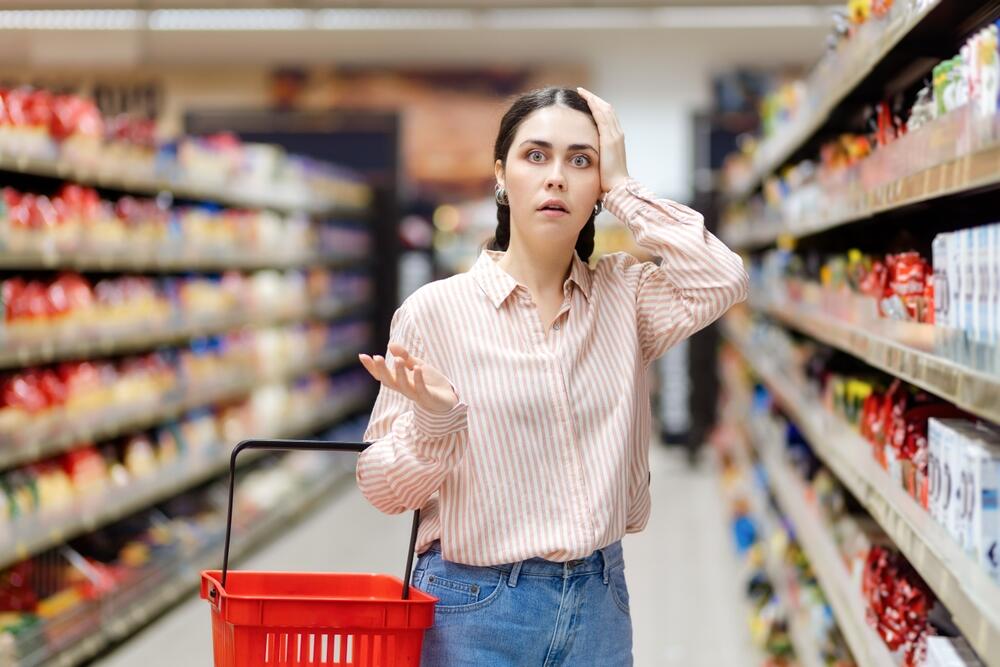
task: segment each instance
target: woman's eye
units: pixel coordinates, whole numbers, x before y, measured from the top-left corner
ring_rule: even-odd
[[[588,166],[591,162],[589,157],[582,155],[576,155],[573,159],[575,165],[579,167],[583,167]]]
[[[528,155],[529,160],[537,162],[544,158],[544,154],[536,150],[532,150]],[[539,159],[535,159],[537,155]]]

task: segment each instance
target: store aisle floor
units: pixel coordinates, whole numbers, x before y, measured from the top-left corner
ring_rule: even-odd
[[[624,545],[634,624],[636,666],[750,667],[750,654],[734,559],[716,477],[707,465],[691,472],[679,452],[654,445],[651,459],[654,508],[649,528],[641,534],[627,536]],[[407,518],[385,516],[372,509],[357,492],[348,489],[282,538],[241,564],[241,569],[282,569],[402,572],[408,531]],[[95,667],[173,667],[177,665],[209,665],[211,646],[209,612],[204,602],[191,598],[110,655],[96,662]]]

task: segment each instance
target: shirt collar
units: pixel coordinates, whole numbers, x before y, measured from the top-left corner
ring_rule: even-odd
[[[518,285],[515,279],[497,265],[497,261],[504,255],[505,251],[492,250],[484,249],[470,271],[480,287],[497,309],[502,304]],[[589,266],[574,252],[572,256],[572,264],[569,280],[575,283],[589,302],[591,293],[592,281],[592,275]]]

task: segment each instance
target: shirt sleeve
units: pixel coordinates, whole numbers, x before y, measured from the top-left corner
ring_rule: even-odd
[[[623,252],[616,268],[634,289],[638,334],[644,360],[647,364],[661,356],[673,345],[718,319],[733,305],[746,299],[749,281],[741,257],[704,228],[703,215],[688,207],[667,199],[657,198],[635,179],[628,178],[605,195],[605,207],[626,225],[639,245],[662,260],[660,264],[642,262]]]
[[[370,503],[382,512],[393,514],[422,507],[439,488],[443,480],[456,466],[465,452],[468,438],[467,405],[462,399],[453,409],[446,413],[437,413],[426,410],[399,392],[381,385],[364,438],[365,442],[373,443],[359,456],[356,472],[358,486]],[[414,324],[410,305],[404,302],[395,313],[390,324],[390,342],[397,342],[416,356],[425,359],[426,350]],[[390,365],[394,356],[387,350],[385,357]]]

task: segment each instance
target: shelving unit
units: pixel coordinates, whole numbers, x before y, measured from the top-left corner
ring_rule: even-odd
[[[768,176],[788,161],[826,125],[831,114],[863,85],[878,86],[892,74],[886,58],[895,50],[903,50],[908,44],[920,38],[915,29],[922,25],[926,28],[941,18],[933,16],[940,7],[958,3],[953,0],[928,0],[921,11],[908,16],[900,14],[881,22],[878,26],[857,37],[857,43],[847,45],[831,65],[817,67],[809,78],[806,108],[801,111],[798,120],[783,129],[781,137],[774,137],[762,143],[756,153],[750,178],[727,194],[733,200],[744,199],[758,189]],[[831,68],[834,77],[831,83]]]
[[[960,334],[931,326],[885,320],[867,321],[862,324],[849,323],[816,309],[803,306],[782,305],[778,306],[762,306],[759,311],[819,341],[848,353],[875,367],[933,393],[979,416],[1000,422],[1000,350],[993,346],[973,343]]]
[[[239,377],[226,379],[210,389],[186,392],[164,400],[148,402],[127,411],[113,410],[85,423],[69,420],[56,420],[29,440],[0,448],[0,468],[10,467],[72,449],[77,443],[97,441],[148,428],[177,417],[193,409],[236,400],[248,395],[263,382],[288,381],[308,373],[322,371],[333,371],[356,361],[356,355],[361,349],[352,348],[347,350],[333,350],[316,359],[308,359],[277,374],[244,373]]]
[[[992,140],[986,146],[936,162],[915,150],[905,158],[889,156],[881,159],[880,165],[889,162],[908,165],[906,173],[874,185],[865,185],[875,179],[858,174],[846,184],[827,194],[823,205],[814,206],[810,215],[782,222],[767,220],[748,220],[724,233],[725,240],[736,249],[750,249],[775,244],[780,237],[800,238],[831,230],[850,223],[868,221],[885,212],[907,208],[926,201],[1000,186],[1000,146]],[[892,152],[906,147],[894,145],[881,150]],[[934,133],[933,128],[922,128],[918,132]],[[898,140],[901,145],[913,136]],[[872,171],[878,171],[881,166],[871,166]]]
[[[775,452],[769,450],[767,443],[758,442],[758,450],[772,483],[779,506],[794,524],[798,541],[808,555],[816,576],[826,595],[839,625],[856,661],[860,667],[889,667],[895,664],[883,642],[865,621],[865,613],[860,591],[854,590],[848,574],[834,542],[815,506],[811,504],[801,482]]]
[[[1000,666],[1000,588],[908,494],[894,483],[872,457],[867,443],[845,423],[824,411],[818,400],[759,351],[753,349],[730,329],[726,336],[741,352],[751,366],[769,388],[788,416],[801,430],[816,453],[878,522],[951,613],[957,625],[985,662],[992,667]],[[785,487],[799,483],[792,475],[781,476],[780,461],[767,459],[769,473],[774,475],[774,488],[792,501],[796,496]]]
[[[109,645],[127,638],[151,620],[196,590],[200,584],[200,571],[222,566],[222,534],[194,554],[164,567],[166,571],[152,583],[136,591],[123,591],[118,600],[113,598],[102,602],[103,611],[113,610],[114,614],[106,614],[106,622],[95,622],[86,626],[93,630],[62,649],[43,648],[21,657],[20,667],[74,667],[94,657]],[[231,560],[236,563],[258,546],[274,539],[291,528],[325,498],[352,483],[353,476],[347,471],[340,473],[332,473],[282,499],[275,508],[242,534],[235,532],[231,549]],[[93,615],[102,614],[102,608],[91,611]]]
[[[36,518],[15,523],[0,529],[0,569],[39,552],[126,516],[193,487],[228,470],[231,443],[217,443],[217,453],[181,461],[158,472],[154,475],[133,480],[127,484],[90,497],[83,498],[69,509],[51,517]],[[342,399],[332,402],[299,423],[288,424],[262,437],[291,438],[309,434],[363,408],[367,401],[366,397],[346,401]],[[243,467],[267,452],[255,451],[240,459],[238,464]]]
[[[721,233],[727,243],[749,254],[777,245],[792,249],[795,240],[810,237],[808,252],[820,252],[827,246],[840,253],[838,230],[878,235],[880,229],[903,229],[909,217],[919,215],[922,236],[960,226],[954,211],[969,211],[968,227],[985,221],[1000,183],[1000,116],[986,118],[971,103],[939,117],[881,147],[843,171],[827,172],[768,207],[756,200],[730,213],[747,217],[734,220]],[[741,334],[744,318],[730,317],[723,330],[819,458],[876,521],[951,614],[956,625],[986,664],[1000,667],[1000,587],[876,461],[868,444],[848,423],[827,412],[798,369],[783,365],[784,356]],[[818,156],[820,145],[846,131],[867,132],[860,126],[865,107],[915,89],[934,65],[954,55],[970,36],[1000,17],[1000,3],[933,0],[909,15],[913,3],[894,3],[888,19],[866,23],[810,74],[798,118],[759,146],[746,179],[725,193],[731,204],[745,203],[783,166]],[[1000,422],[1000,348],[972,341],[966,334],[931,325],[876,319],[873,309],[862,304],[850,311],[846,299],[822,301],[804,287],[802,302],[787,300],[758,284],[750,305],[752,312],[940,397],[983,419]],[[757,442],[774,496],[793,522],[858,664],[883,664],[885,647],[864,624],[860,592],[849,590],[828,529],[808,502],[803,483],[788,467],[778,450]],[[896,250],[864,247],[866,252]]]
[[[182,271],[194,271],[217,272],[232,270],[281,269],[319,266],[336,269],[364,266],[366,261],[338,254],[309,253],[302,255],[290,255],[235,253],[177,254],[155,246],[133,248],[119,252],[68,252],[57,249],[7,250],[0,252],[0,270],[60,270],[156,273]]]
[[[0,151],[0,171],[26,191],[44,193],[63,180],[100,189],[103,197],[114,200],[119,195],[156,196],[165,202],[196,202],[246,209],[266,209],[294,217],[297,226],[307,215],[324,224],[337,220],[354,230],[370,222],[368,187],[351,179],[314,181],[311,170],[298,180],[288,178],[268,184],[231,186],[198,177],[153,178],[151,168],[128,174],[129,166],[114,164],[112,154],[100,154],[99,166],[86,168],[62,158],[52,159]],[[295,354],[293,362],[273,368],[238,367],[195,387],[186,381],[162,397],[129,396],[129,405],[71,415],[54,409],[51,417],[34,418],[0,436],[0,474],[76,448],[79,443],[95,443],[147,429],[194,411],[248,398],[264,384],[291,384],[314,373],[333,373],[357,364],[357,355],[372,343],[354,336],[307,359]],[[298,302],[199,317],[174,305],[163,319],[131,324],[95,321],[82,326],[59,324],[49,329],[38,326],[13,327],[0,336],[0,368],[7,369],[136,353],[245,330],[374,316],[372,301],[362,294],[335,289],[329,298],[300,307]],[[203,543],[171,551],[128,575],[136,578],[103,598],[76,603],[70,610],[19,630],[17,636],[0,634],[0,663],[14,646],[18,667],[73,666],[89,660],[110,645],[123,639],[198,587],[200,571],[221,564],[222,532]],[[299,252],[300,248],[263,247],[260,252],[227,247],[199,247],[195,251],[181,243],[144,243],[103,247],[87,237],[71,243],[61,237],[19,233],[0,237],[0,272],[57,271],[152,274],[245,271],[321,268],[349,273],[343,285],[354,285],[353,275],[374,270],[373,259],[341,246],[320,251]],[[199,451],[192,450],[147,474],[76,499],[71,507],[44,510],[0,522],[0,571],[28,558],[39,557],[32,567],[44,568],[53,555],[72,551],[59,545],[160,505],[203,484],[213,499],[221,477],[228,472],[232,442],[216,442]],[[281,499],[234,540],[235,559],[281,532],[350,476],[343,466],[332,466]],[[349,390],[299,406],[284,422],[270,424],[258,437],[305,438],[369,407],[374,395],[352,381]],[[175,160],[156,164],[157,173],[181,173]],[[239,460],[242,468],[259,461],[267,452],[252,452]]]
[[[778,597],[787,613],[789,624],[789,633],[797,660],[802,667],[823,667],[824,663],[819,647],[810,628],[810,620],[799,606],[794,603],[788,582],[787,568],[776,560],[769,543],[770,539],[773,534],[773,520],[768,502],[762,497],[762,493],[755,481],[749,494],[752,515],[756,517],[764,535],[761,540],[763,546],[766,572],[775,589]],[[744,455],[741,465],[750,466]]]
[[[175,198],[199,201],[209,201],[224,205],[245,208],[262,208],[285,212],[303,212],[311,214],[352,214],[359,211],[355,207],[342,207],[338,213],[338,203],[328,198],[308,195],[303,193],[286,193],[218,186],[205,185],[186,178],[164,179],[81,166],[62,159],[52,159],[26,154],[0,153],[0,171],[71,181],[85,185],[134,194],[155,195],[165,192],[172,194]]]
[[[153,349],[159,346],[185,342],[194,338],[215,335],[237,329],[266,327],[305,321],[322,321],[333,320],[352,313],[366,312],[367,304],[360,302],[344,303],[337,300],[324,303],[316,303],[305,309],[265,314],[240,314],[220,317],[202,318],[189,322],[173,322],[152,332],[148,327],[118,327],[92,331],[92,336],[81,336],[78,332],[52,333],[42,334],[30,340],[8,340],[0,345],[0,369],[46,363],[75,358],[90,358]]]

